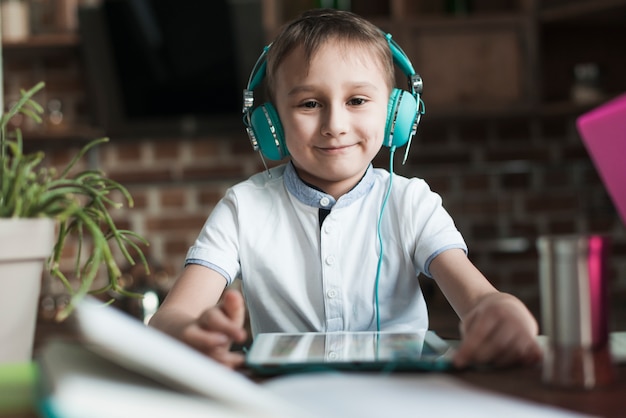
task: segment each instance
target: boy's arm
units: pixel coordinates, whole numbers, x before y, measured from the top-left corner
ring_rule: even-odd
[[[149,324],[201,351],[226,365],[233,367],[242,364],[243,356],[229,351],[232,342],[244,342],[246,338],[246,333],[244,329],[245,313],[245,306],[242,295],[235,291],[228,291],[224,293],[226,282],[223,276],[211,269],[198,265],[191,265],[186,267],[182,274],[177,280],[158,310],[151,319]],[[223,298],[218,305],[223,292]]]
[[[538,329],[536,320],[521,301],[512,295],[500,292],[494,288],[478,269],[470,261],[462,250],[448,250],[436,257],[431,263],[430,270],[435,280],[461,320],[462,342],[455,356],[454,360],[456,367],[464,367],[472,363],[481,364],[509,365],[519,363],[525,364],[537,362],[541,357],[541,350],[536,340]]]

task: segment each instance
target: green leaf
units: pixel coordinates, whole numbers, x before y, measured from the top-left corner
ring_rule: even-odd
[[[0,118],[0,217],[32,218],[45,217],[56,220],[58,224],[57,236],[53,251],[46,265],[49,273],[60,281],[71,296],[71,304],[60,313],[57,319],[62,319],[71,313],[74,303],[88,293],[104,289],[122,295],[139,295],[126,291],[120,284],[121,271],[114,256],[115,249],[133,266],[136,262],[128,249],[132,249],[147,271],[149,267],[140,245],[149,245],[148,241],[135,232],[118,229],[109,211],[125,206],[133,207],[133,198],[124,186],[108,177],[100,170],[84,170],[73,173],[79,161],[93,148],[109,141],[106,137],[93,140],[84,145],[58,175],[56,169],[43,166],[44,152],[23,153],[23,139],[21,130],[17,129],[7,132],[9,122],[18,112],[40,124],[44,109],[32,97],[44,87],[44,83],[40,83],[24,92],[16,104]],[[70,241],[77,243],[78,248],[71,271],[61,271],[60,264],[63,250]],[[93,290],[93,285],[103,267],[109,282],[100,289]],[[122,203],[113,199],[115,193],[122,195]]]

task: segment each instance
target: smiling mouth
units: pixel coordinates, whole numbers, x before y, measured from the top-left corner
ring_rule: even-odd
[[[342,145],[344,146],[325,147],[318,147],[316,148],[324,152],[336,152],[341,151],[352,147],[355,145]]]

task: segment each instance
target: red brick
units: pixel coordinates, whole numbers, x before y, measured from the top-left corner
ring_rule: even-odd
[[[123,215],[119,216],[114,216],[114,221],[118,229],[123,230],[132,230],[132,224],[127,215]]]
[[[503,188],[508,190],[513,189],[524,189],[528,188],[531,184],[531,177],[530,173],[506,173],[501,175],[500,176],[500,183]]]
[[[589,161],[590,157],[588,152],[581,142],[577,144],[570,144],[562,148],[562,156],[565,160],[570,161],[582,160],[583,161]]]
[[[561,116],[544,116],[541,121],[541,128],[543,136],[553,138],[566,137],[568,133],[569,120]]]
[[[530,124],[527,119],[520,117],[518,118],[504,118],[497,121],[497,132],[499,143],[508,142],[512,140],[527,142],[530,137]]]
[[[109,175],[111,178],[125,185],[137,183],[142,183],[146,184],[158,182],[165,182],[173,180],[173,173],[167,168],[154,169],[154,168],[149,169],[145,168],[137,168],[132,171],[126,170],[120,170],[118,171],[110,170]]]
[[[202,141],[194,141],[191,145],[191,151],[193,159],[199,159],[218,156],[220,152],[220,143],[217,141],[207,139]]]
[[[489,188],[490,180],[490,176],[483,174],[469,174],[462,177],[461,182],[462,186],[461,186],[464,191],[475,190],[486,190]]]
[[[482,239],[487,238],[497,238],[499,234],[499,228],[492,222],[487,223],[478,223],[473,225],[471,229],[471,235],[478,238]]]
[[[240,138],[233,138],[228,144],[229,151],[233,155],[238,156],[242,156],[253,155],[255,152],[248,137],[245,131]]]
[[[164,188],[159,191],[159,201],[161,206],[165,208],[184,208],[186,205],[186,190],[177,188],[178,189],[166,189]]]
[[[220,164],[215,164],[210,166],[190,167],[184,169],[182,175],[183,180],[189,181],[190,180],[199,180],[222,179],[238,178],[243,179],[245,176],[244,168],[242,166],[222,163]]]
[[[545,172],[542,177],[542,182],[543,186],[548,188],[559,187],[571,187],[572,183],[571,177],[569,173],[562,169],[560,170],[550,170]]]
[[[156,142],[151,145],[152,150],[154,156],[156,160],[175,160],[179,159],[180,151],[179,143],[176,141],[171,142],[167,141],[159,141],[161,142]]]
[[[515,221],[511,222],[509,226],[509,232],[511,236],[516,237],[530,237],[535,238],[538,234],[538,226],[530,220],[525,222]]]
[[[131,161],[133,162],[141,160],[141,144],[138,142],[128,142],[126,143],[115,143],[117,153],[116,157],[118,161],[123,162],[127,162]]]
[[[569,234],[577,232],[577,224],[575,220],[569,219],[571,220],[560,220],[552,221],[548,223],[548,234]]]
[[[470,144],[474,147],[483,144],[485,146],[490,139],[489,128],[488,124],[483,121],[466,121],[460,124],[459,129],[459,135],[461,139],[464,144]]]
[[[485,154],[485,160],[494,162],[497,161],[517,161],[521,160],[523,161],[544,162],[550,160],[550,155],[547,150],[539,149],[534,149],[526,147],[525,148],[511,149],[506,149],[488,150]]]
[[[488,197],[483,199],[462,199],[454,204],[448,203],[446,205],[450,211],[459,214],[456,216],[464,216],[470,214],[478,214],[488,216],[492,216],[499,213],[508,213],[512,211],[513,207],[513,203],[509,198],[503,197],[495,198]]]
[[[545,213],[569,211],[573,214],[577,213],[580,207],[578,196],[573,193],[567,193],[555,194],[546,194],[528,197],[525,202],[525,207],[528,212],[535,213]]]
[[[223,197],[223,193],[221,191],[209,190],[201,191],[198,195],[198,203],[202,206],[213,206],[218,203],[219,200]]]
[[[133,209],[135,210],[146,209],[148,204],[148,197],[145,190],[139,189],[133,189],[129,191],[134,201]]]
[[[450,165],[469,164],[471,161],[471,156],[468,152],[458,151],[440,151],[438,150],[433,152],[423,149],[419,152],[413,153],[410,158],[411,164],[417,164],[421,166],[432,165]]]
[[[199,232],[201,228],[206,220],[206,215],[198,215],[182,214],[177,217],[154,216],[146,215],[146,226],[152,233],[161,232],[166,232],[170,231],[177,232],[188,230],[189,231]]]
[[[167,254],[185,256],[189,248],[193,244],[193,240],[175,239],[166,239],[164,243],[164,249]],[[198,229],[198,233],[201,231]]]

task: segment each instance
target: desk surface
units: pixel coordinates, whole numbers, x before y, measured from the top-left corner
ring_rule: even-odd
[[[488,370],[459,372],[458,377],[464,381],[479,387],[515,397],[601,417],[624,417],[626,412],[626,365],[622,365],[616,368],[616,380],[608,386],[591,390],[573,389],[565,389],[547,386],[541,382],[541,367],[527,368],[516,368],[504,370]]]
[[[453,372],[454,376],[465,382],[477,387],[518,398],[567,409],[601,417],[624,417],[626,409],[626,364],[622,364],[616,367],[616,380],[608,386],[591,390],[575,390],[550,387],[541,382],[541,367],[499,369],[469,370]],[[59,336],[67,337],[72,335],[72,324],[70,323],[58,325],[46,324],[38,330],[35,350],[49,338]],[[0,415],[3,418],[38,418],[33,412],[14,415]]]

